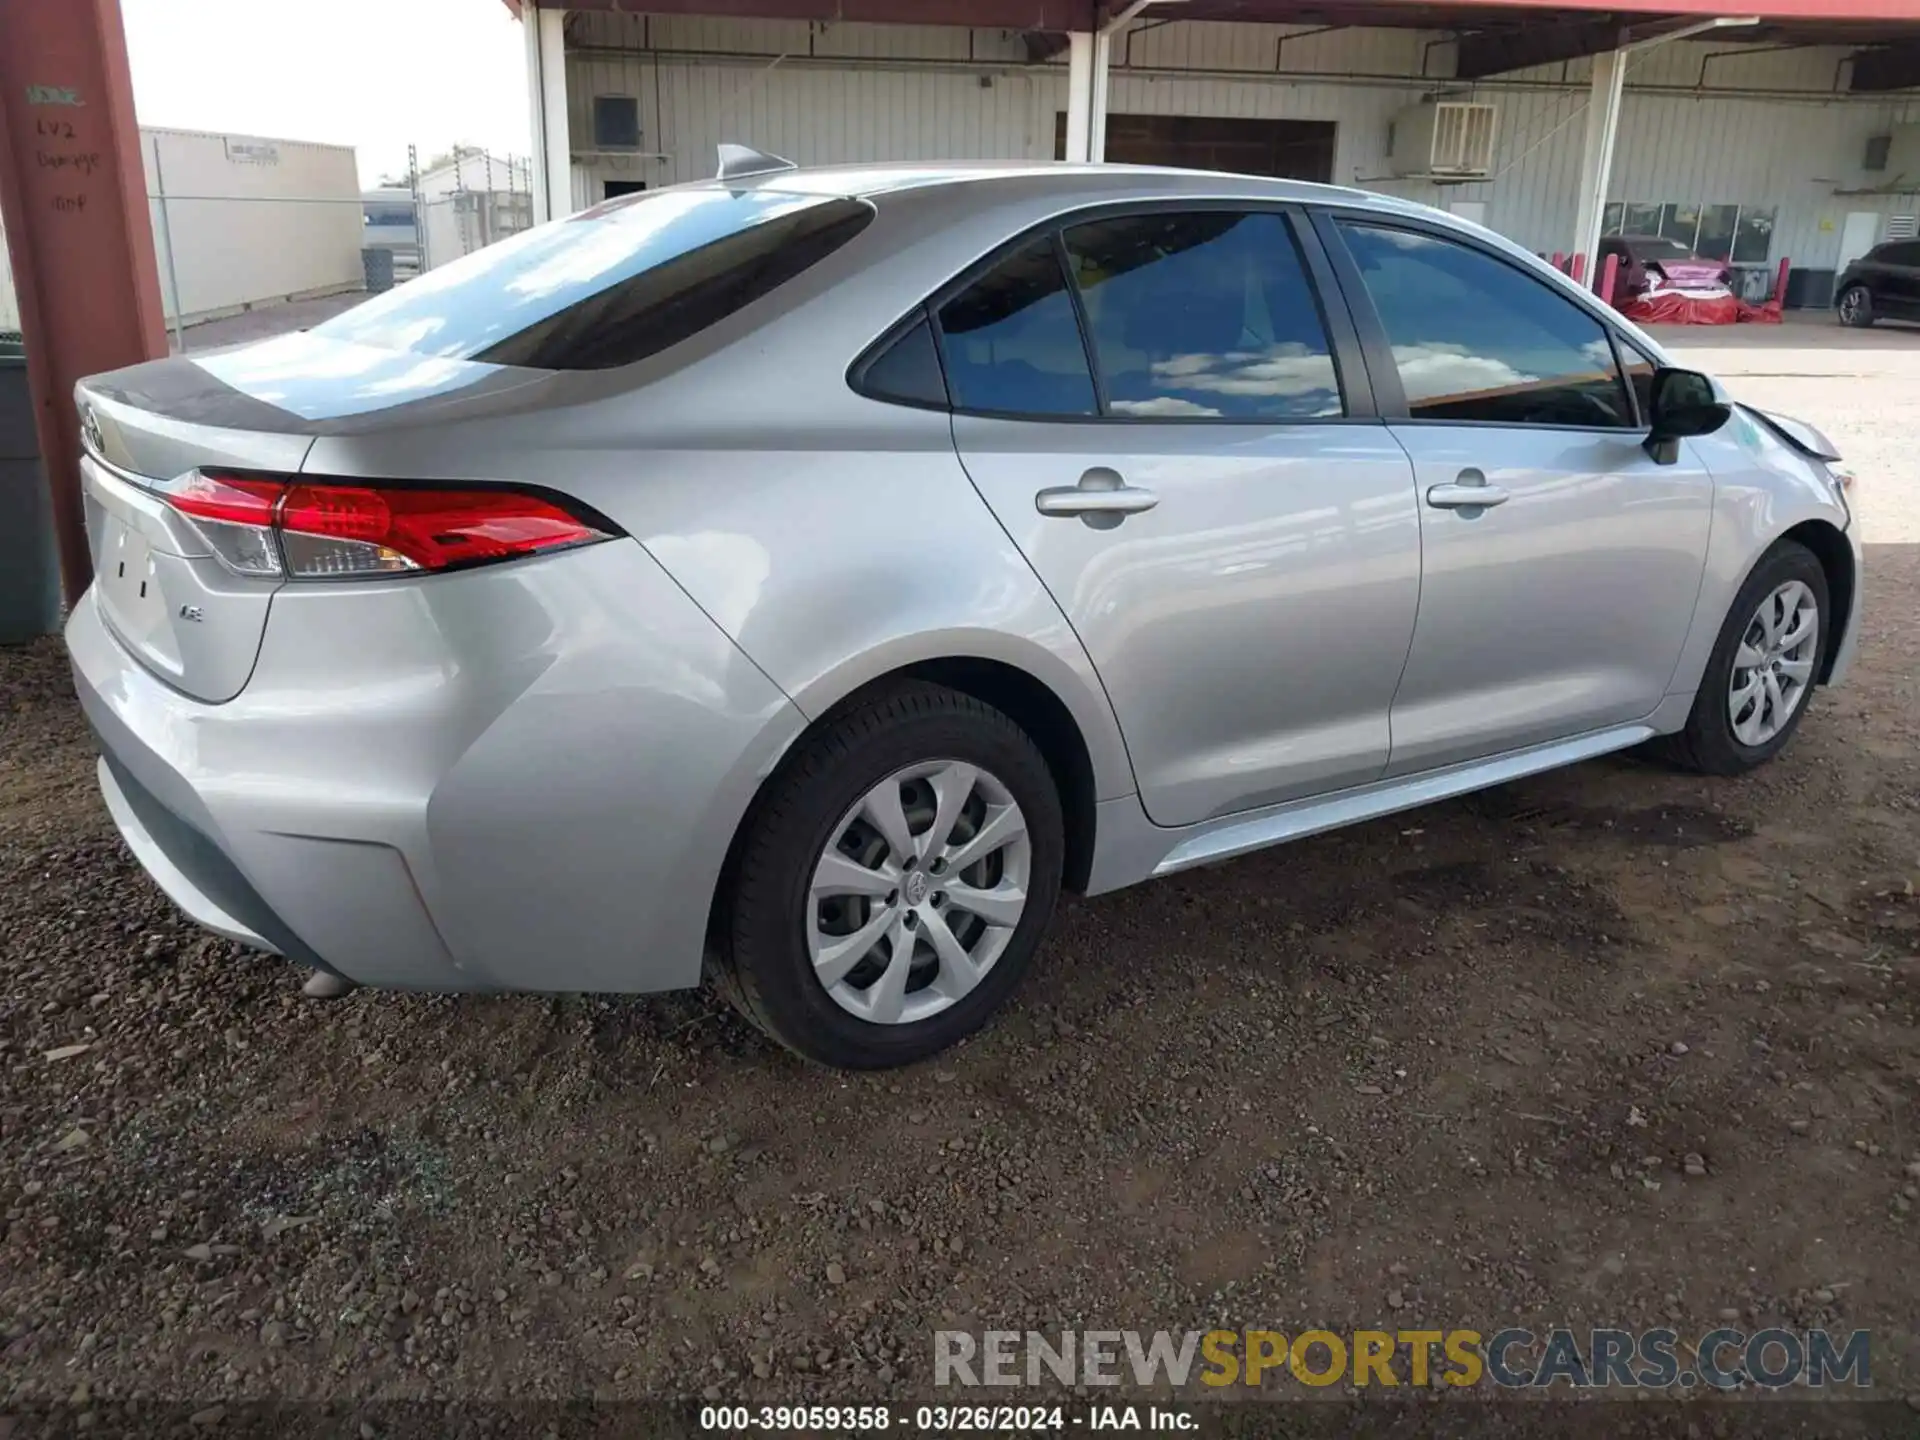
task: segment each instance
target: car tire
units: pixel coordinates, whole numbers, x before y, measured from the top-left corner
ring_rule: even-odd
[[[714,936],[714,966],[721,991],[763,1032],[808,1060],[841,1068],[876,1069],[912,1063],[941,1051],[978,1029],[1021,981],[1057,904],[1064,856],[1064,824],[1059,796],[1047,763],[1032,739],[1011,718],[969,695],[917,680],[890,685],[830,715],[798,745],[747,818]],[[954,843],[901,865],[897,849],[869,819],[877,796],[894,795],[914,846],[927,844],[946,808],[936,784],[966,796],[951,829]],[[830,864],[839,878],[844,861],[898,877],[894,895],[821,893]],[[963,892],[977,904],[1021,891],[1025,899],[1012,924],[993,926],[959,905]],[[940,854],[963,859],[967,843],[996,839],[1003,831],[1015,837],[942,882]],[[934,944],[936,923],[943,943],[978,930],[965,964],[951,964]],[[876,923],[887,926],[851,970],[833,980],[844,958]]]
[[[1876,322],[1871,291],[1865,286],[1856,284],[1843,291],[1837,302],[1837,313],[1842,325],[1854,328],[1869,328]]]
[[[1736,595],[1712,650],[1684,730],[1657,743],[1658,750],[1672,762],[1699,773],[1721,776],[1740,775],[1770,760],[1788,744],[1805,715],[1830,642],[1833,617],[1825,572],[1814,554],[1797,542],[1780,541],[1762,557]],[[1764,641],[1761,607],[1797,585],[1812,599],[1816,629],[1810,644],[1794,651],[1792,663],[1811,666],[1782,723],[1763,736],[1750,732],[1744,739],[1735,723],[1736,685],[1744,693],[1760,670],[1738,665],[1747,641]],[[1769,648],[1762,643],[1756,647],[1764,656]]]

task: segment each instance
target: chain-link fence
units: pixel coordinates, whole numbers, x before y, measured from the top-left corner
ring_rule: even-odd
[[[164,305],[176,348],[183,348],[186,326],[279,301],[359,290],[379,292],[528,228],[533,224],[531,161],[460,146],[421,167],[411,146],[407,173],[393,183],[357,193],[194,193],[168,184],[165,168],[156,161],[149,197]]]

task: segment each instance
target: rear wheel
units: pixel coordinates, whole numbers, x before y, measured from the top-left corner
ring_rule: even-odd
[[[771,1036],[812,1061],[856,1069],[907,1064],[943,1049],[978,1028],[1018,984],[1057,902],[1064,849],[1062,811],[1047,765],[1031,739],[1008,717],[969,696],[913,681],[863,699],[807,738],[756,809],[740,852],[717,957],[725,989],[738,1008]]]
[[[1874,310],[1871,292],[1863,285],[1854,285],[1847,288],[1841,295],[1837,304],[1838,318],[1843,325],[1856,328],[1870,327],[1874,322]]]
[[[1735,775],[1764,763],[1784,748],[1800,723],[1819,672],[1830,609],[1825,573],[1816,557],[1802,545],[1787,540],[1764,555],[1735,598],[1712,652],[1685,729],[1661,747],[1675,762],[1707,774]]]

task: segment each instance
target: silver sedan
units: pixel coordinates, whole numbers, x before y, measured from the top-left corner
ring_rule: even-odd
[[[1810,426],[1741,407],[1577,286],[1495,234],[1417,205],[1352,190],[1151,168],[1001,165],[804,170],[735,150],[717,180],[619,199],[452,263],[304,333],[96,376],[79,388],[95,581],[66,630],[80,696],[100,740],[103,796],[131,849],[180,907],[213,930],[357,983],[410,989],[648,992],[698,984],[705,968],[766,1032],[812,1060],[855,1067],[905,1063],[960,1040],[1004,1002],[1034,958],[1062,888],[1096,893],[1638,744],[1722,776],[1770,760],[1849,663],[1859,628],[1860,552],[1836,451]]]

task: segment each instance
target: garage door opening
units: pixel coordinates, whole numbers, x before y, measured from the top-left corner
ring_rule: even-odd
[[[1105,158],[1111,162],[1221,171],[1325,183],[1332,181],[1336,124],[1331,122],[1168,115],[1112,114],[1108,115]],[[1057,112],[1055,158],[1065,156],[1066,114]]]

